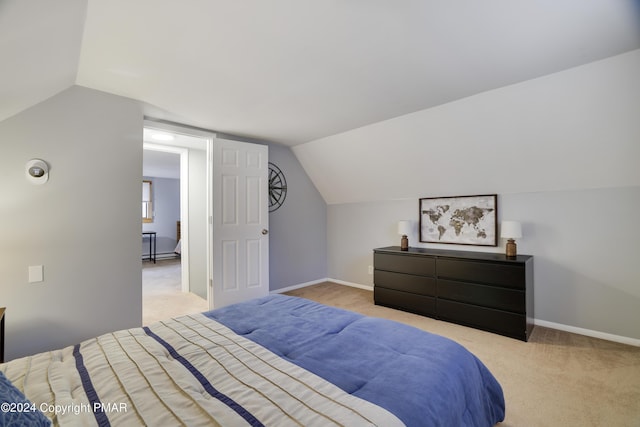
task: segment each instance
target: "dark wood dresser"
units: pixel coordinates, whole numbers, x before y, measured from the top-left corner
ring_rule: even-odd
[[[507,259],[504,254],[465,251],[412,248],[402,252],[398,246],[374,249],[374,302],[378,304],[468,326],[527,341],[533,329],[534,306],[533,293],[533,256],[519,255],[514,259]]]

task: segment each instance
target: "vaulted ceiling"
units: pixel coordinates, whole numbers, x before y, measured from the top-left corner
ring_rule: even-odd
[[[149,115],[221,132],[292,145],[301,144],[360,127],[640,48],[640,2],[636,0],[291,0],[185,0],[1,0],[0,5],[0,121],[75,84],[140,100]]]

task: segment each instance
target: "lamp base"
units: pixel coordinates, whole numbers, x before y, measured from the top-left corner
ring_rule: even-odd
[[[517,256],[517,246],[514,240],[515,239],[509,239],[507,240],[506,249],[506,257],[509,258],[516,258]]]
[[[401,244],[400,249],[403,251],[408,251],[408,240],[407,235],[403,235],[401,239]]]

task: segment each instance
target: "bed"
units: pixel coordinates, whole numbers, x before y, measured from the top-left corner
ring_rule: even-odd
[[[9,418],[32,417],[29,425],[48,425],[47,417],[56,425],[124,425],[319,426],[492,426],[504,419],[504,400],[501,386],[480,360],[454,341],[392,321],[369,317],[295,297],[272,295],[204,313],[178,317],[148,326],[109,333],[67,348],[17,359],[0,365],[0,403],[4,402],[0,417],[0,425],[8,424]]]

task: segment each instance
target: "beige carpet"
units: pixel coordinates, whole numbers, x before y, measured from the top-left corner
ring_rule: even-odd
[[[157,321],[174,317],[181,315],[202,312],[209,308],[206,300],[192,293],[181,292],[181,268],[179,259],[160,260],[155,264],[148,261],[143,262],[142,276],[143,288],[143,325],[147,325]]]
[[[622,427],[640,427],[640,348],[610,342],[540,327],[536,327],[529,342],[525,342],[413,314],[374,305],[372,292],[331,283],[324,283],[286,293],[373,316],[387,318],[408,324],[424,330],[451,338],[466,347],[484,362],[502,385],[506,401],[506,420],[499,426],[514,427],[599,427],[603,426]],[[178,261],[161,261],[157,264],[143,263],[143,312],[144,324],[183,314],[206,311],[208,303],[199,296],[180,292],[180,266]]]
[[[622,427],[640,427],[640,348],[620,344],[540,327],[535,327],[529,343],[425,317],[374,305],[372,292],[331,283],[324,283],[286,293],[307,298],[326,304],[373,316],[382,317],[402,322],[430,332],[448,337],[460,343],[482,360],[496,377],[503,387],[506,403],[506,420],[498,426],[521,427],[568,426],[573,427],[603,426]]]

